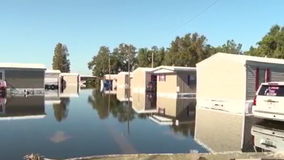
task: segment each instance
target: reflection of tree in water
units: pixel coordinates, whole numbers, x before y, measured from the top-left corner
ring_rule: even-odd
[[[53,104],[54,114],[55,117],[58,122],[60,122],[65,119],[67,118],[68,114],[68,106],[70,102],[70,98],[60,98],[60,103],[58,104]]]
[[[131,107],[128,113],[128,105],[124,106],[120,101],[118,101],[115,94],[105,94],[100,92],[96,90],[95,89],[92,93],[92,95],[88,97],[88,102],[92,105],[93,109],[97,110],[98,116],[99,114],[100,119],[104,119],[108,117],[109,116],[109,112],[111,113],[113,117],[117,118],[119,122],[125,122],[129,120],[130,121],[134,119],[134,112]]]

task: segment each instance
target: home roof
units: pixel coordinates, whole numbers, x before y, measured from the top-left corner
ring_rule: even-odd
[[[120,72],[116,75],[123,74],[127,74],[128,76],[128,72]],[[131,71],[130,74],[132,74]]]
[[[196,67],[189,67],[173,66],[160,66],[155,68],[154,67],[153,73],[171,73],[179,71],[196,71]]]
[[[284,64],[284,59],[271,58],[261,57],[245,55],[241,55],[235,54],[226,53],[218,52],[210,57],[196,64],[198,65],[202,63],[207,61],[208,59],[213,58],[221,57],[223,58],[230,59],[230,60],[245,64],[247,61],[260,62],[265,63],[280,64]]]
[[[80,74],[78,73],[62,73],[59,75],[64,76],[78,76]]]
[[[45,65],[43,64],[39,64],[23,63],[0,63],[0,68],[15,68],[30,69],[46,69]]]
[[[145,72],[149,72],[153,71],[154,68],[143,67],[139,67],[137,68],[132,72],[137,72],[135,71],[141,70]]]
[[[51,70],[49,69],[44,72],[46,73],[61,73],[61,71],[59,70]]]

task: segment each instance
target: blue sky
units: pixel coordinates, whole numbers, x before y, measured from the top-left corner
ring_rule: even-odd
[[[221,45],[228,39],[232,39],[243,44],[244,49],[247,49],[261,39],[268,31],[271,26],[275,24],[284,25],[284,19],[283,12],[284,0],[278,0],[271,1],[265,0],[220,0],[213,6],[204,13],[186,25],[174,32],[172,32],[178,28],[207,7],[216,0],[79,0],[0,0],[0,48],[1,62],[36,63],[44,63],[47,67],[51,67],[53,53],[56,43],[61,42],[67,45],[70,53],[71,67],[72,71],[84,74],[90,73],[87,67],[87,63],[97,52],[100,46],[104,45],[108,46],[112,49],[120,43],[130,43],[137,47],[149,47],[153,45],[168,47],[170,43],[177,35],[182,36],[187,33],[192,32],[197,32],[204,35],[208,38],[208,43],[215,45]]]

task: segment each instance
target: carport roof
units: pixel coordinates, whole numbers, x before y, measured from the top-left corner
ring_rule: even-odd
[[[0,68],[15,68],[30,69],[46,69],[45,65],[43,64],[39,64],[23,63],[0,63]]]
[[[194,67],[189,67],[173,66],[161,66],[154,68],[153,73],[172,73],[180,71],[196,71],[196,68]]]

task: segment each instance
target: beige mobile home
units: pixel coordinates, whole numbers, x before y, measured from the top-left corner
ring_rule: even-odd
[[[194,125],[195,117],[196,99],[184,99],[186,98],[180,99],[182,98],[177,99],[165,97],[157,97],[157,113],[155,113],[149,118],[153,121],[159,124],[160,125],[174,125],[172,124],[178,125],[188,123],[193,123]],[[194,128],[192,128],[193,132]]]
[[[161,66],[159,67],[158,67],[153,70],[153,74],[157,74],[157,96],[162,96],[167,97],[176,98],[180,96],[190,95],[195,97],[196,89],[196,68],[194,67],[187,67],[167,66]]]
[[[131,88],[133,93],[140,93],[145,94],[146,90],[147,83],[151,81],[151,77],[153,68],[149,68],[139,67],[132,72]]]
[[[66,82],[66,86],[70,86],[73,85],[71,86],[75,85],[79,85],[80,82],[80,78],[79,73],[61,73],[60,75]]]
[[[129,81],[129,77],[130,79],[128,72],[121,72],[117,74],[117,88],[127,88],[130,86],[129,83],[130,85]],[[130,74],[131,76],[131,73]]]
[[[156,99],[151,99],[147,97],[147,94],[133,93],[132,96],[132,107],[135,112],[139,114],[142,113],[152,113],[157,111],[156,108]]]
[[[9,63],[0,63],[0,79],[2,79],[6,80],[7,84],[8,90],[12,88],[17,90],[21,92],[24,90],[38,90],[43,91],[44,89],[44,83],[45,73],[46,67],[42,64],[29,64]]]
[[[251,103],[257,89],[262,82],[277,81],[284,81],[284,60],[271,58],[249,56],[243,55],[239,55],[222,53],[218,53],[202,61],[197,64],[197,92],[196,96],[197,100],[197,107],[201,107],[212,108],[237,113],[243,114],[245,110],[249,103]]]

